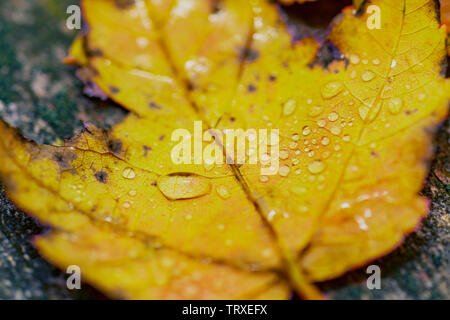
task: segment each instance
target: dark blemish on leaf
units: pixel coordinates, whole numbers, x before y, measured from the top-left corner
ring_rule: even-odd
[[[90,57],[102,57],[104,54],[102,50],[98,48],[93,48],[95,49],[88,49],[87,51],[87,55]]]
[[[255,92],[257,90],[256,86],[252,85],[254,84],[249,84],[247,88],[247,91],[250,92]]]
[[[114,86],[109,86],[109,90],[111,94],[116,94],[120,92],[120,89]]]
[[[216,14],[214,13],[218,13],[221,9],[222,11],[223,4],[223,0],[210,0],[211,6],[211,13]]]
[[[243,47],[239,48],[239,61],[244,61],[253,62],[259,58],[259,53],[258,51],[251,48],[246,48]]]
[[[376,151],[371,151],[371,156],[378,158],[378,153],[374,152]]]
[[[269,75],[268,80],[272,82],[273,82],[277,80],[277,77],[274,75]]]
[[[334,61],[344,60],[346,63],[346,65],[348,65],[348,61],[344,58],[342,58],[342,54],[338,48],[331,41],[327,40],[324,45],[320,48],[317,54],[315,60],[308,66],[312,67],[315,65],[319,65],[324,68],[326,68]]]
[[[157,181],[154,181],[154,183],[153,181],[151,185],[156,187],[157,185]]]
[[[135,5],[135,0],[114,0],[115,5],[120,9],[127,9],[134,5]]]
[[[450,67],[449,69],[450,61],[450,56],[447,56],[441,61],[440,66],[440,73],[443,77],[448,78],[450,78]]]
[[[229,118],[230,122],[234,123],[236,119],[234,118],[236,117],[230,117],[230,120]]]
[[[150,104],[150,108],[153,109],[159,109],[157,110],[161,109],[161,106],[160,106],[154,102],[151,102]]]
[[[370,0],[364,0],[360,5],[357,9],[356,7],[357,11],[356,10],[355,15],[356,17],[360,17],[364,14],[366,6],[368,5],[369,1]]]
[[[158,139],[159,141],[163,141],[165,137],[165,135],[161,135]]]
[[[94,175],[98,182],[106,184],[108,179],[108,175],[107,173],[103,171],[100,171],[94,174]]]
[[[435,7],[435,11],[436,17],[438,23],[441,24],[441,9],[440,11],[441,6],[439,0],[434,0]]]
[[[148,146],[144,145],[143,147],[144,153],[144,157],[147,157],[149,151],[152,151],[152,148]]]
[[[110,151],[114,154],[119,154],[122,152],[123,144],[121,140],[117,139],[118,140],[110,140],[108,146]]]
[[[58,165],[61,171],[64,171],[68,170],[73,169],[72,163],[76,158],[77,160],[77,156],[75,153],[68,151],[61,151],[63,152],[58,152],[53,155],[53,159]]]
[[[194,84],[192,82],[188,81],[186,81],[186,87],[188,91],[192,91],[196,88]]]

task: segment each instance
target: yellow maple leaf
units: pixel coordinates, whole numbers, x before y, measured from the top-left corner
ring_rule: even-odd
[[[336,277],[390,251],[416,227],[427,211],[424,199],[418,196],[429,160],[431,135],[437,123],[446,116],[449,95],[448,84],[440,74],[445,54],[446,28],[438,25],[432,1],[410,0],[394,2],[385,0],[371,1],[382,13],[381,29],[366,28],[367,15],[355,16],[352,8],[346,8],[334,24],[329,39],[342,53],[342,60],[334,61],[326,69],[314,62],[319,45],[310,38],[294,44],[274,4],[260,0],[247,1],[223,0],[217,9],[207,0],[148,1],[140,0],[83,0],[83,10],[90,32],[73,43],[70,61],[78,61],[83,67],[78,73],[84,81],[101,89],[132,113],[106,133],[88,125],[85,131],[62,146],[40,146],[25,140],[5,124],[1,122],[0,172],[10,198],[21,208],[53,227],[53,231],[38,238],[36,244],[42,254],[58,266],[79,265],[86,280],[112,297],[166,299],[286,299],[292,289],[307,299],[322,296],[312,283]],[[170,153],[176,144],[171,138],[171,133],[180,128],[192,130],[195,121],[202,121],[204,129],[279,129],[280,160],[278,175],[260,175],[261,166],[245,163],[241,165],[175,164]]]

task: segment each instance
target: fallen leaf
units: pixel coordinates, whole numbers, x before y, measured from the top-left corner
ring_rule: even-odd
[[[137,0],[84,0],[82,4],[89,33],[75,41],[69,62],[77,61],[84,66],[77,74],[96,92],[102,92],[132,112],[126,119],[105,133],[88,124],[86,130],[62,146],[47,146],[24,140],[15,130],[1,122],[0,173],[10,198],[17,206],[53,227],[53,231],[37,238],[36,245],[44,256],[62,268],[75,264],[81,267],[84,279],[112,297],[166,299],[287,299],[292,289],[303,297],[314,299],[322,296],[312,283],[337,277],[393,250],[407,234],[413,231],[427,211],[425,199],[418,196],[431,154],[431,136],[437,124],[447,115],[448,83],[441,75],[445,52],[446,27],[438,24],[433,1],[405,0],[395,4],[386,0],[370,1],[382,9],[382,28],[373,30],[366,28],[367,15],[355,16],[353,8],[346,8],[334,23],[329,39],[342,53],[342,59],[334,61],[325,68],[316,59],[319,46],[312,38],[293,43],[275,5],[262,0],[248,1],[223,0],[215,6],[208,0],[149,1]],[[260,177],[260,165],[175,165],[171,158],[171,133],[178,128],[193,130],[194,121],[203,121],[204,129],[257,128],[280,128],[280,174]]]

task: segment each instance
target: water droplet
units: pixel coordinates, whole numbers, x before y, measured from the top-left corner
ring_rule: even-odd
[[[224,199],[229,199],[231,196],[231,194],[227,187],[222,185],[223,186],[218,186],[216,190],[219,196]]]
[[[321,91],[323,98],[328,99],[329,99],[335,96],[343,90],[343,86],[341,82],[339,81],[332,81],[323,86]]]
[[[279,158],[283,160],[288,159],[289,157],[289,152],[286,150],[280,150],[279,154]]]
[[[267,176],[260,176],[260,181],[264,183],[269,181],[269,177]]]
[[[211,189],[211,185],[209,179],[204,177],[192,174],[173,174],[159,177],[157,181],[157,185],[160,191],[170,200],[187,199],[199,197],[205,195],[209,193]]]
[[[317,121],[318,126],[321,127],[325,127],[326,123],[326,120],[322,119],[321,119]]]
[[[368,227],[364,218],[359,216],[356,216],[355,219],[358,224],[359,228],[362,230],[367,230],[368,228]]]
[[[418,100],[421,101],[422,101],[426,100],[427,96],[425,93],[420,93],[418,96]]]
[[[356,78],[358,74],[356,70],[352,70],[350,74],[350,78],[353,79],[355,79]]]
[[[137,44],[140,48],[144,48],[148,46],[149,42],[149,40],[145,37],[138,37],[136,40]]]
[[[397,114],[402,110],[403,104],[403,100],[399,97],[396,97],[392,98],[387,102],[388,110],[393,114]]]
[[[321,114],[323,110],[323,107],[319,106],[314,106],[310,108],[309,113],[310,116],[313,117],[317,116]]]
[[[367,82],[368,81],[372,80],[375,76],[375,74],[371,71],[369,70],[367,70],[363,72],[361,76],[362,80]]]
[[[305,137],[306,136],[310,134],[311,132],[311,131],[310,127],[306,126],[304,128],[303,126],[302,133]]]
[[[307,189],[301,186],[294,186],[290,189],[291,191],[292,192],[297,195],[301,195],[305,193],[306,193]]]
[[[281,166],[278,171],[279,175],[285,177],[289,175],[290,169],[288,166]]]
[[[349,135],[344,135],[342,139],[347,142],[349,142],[351,139]]]
[[[137,192],[134,190],[130,190],[132,191],[129,191],[128,195],[129,193],[129,196],[134,197],[136,196]]]
[[[375,65],[379,65],[380,64],[380,60],[376,58],[372,60],[372,63]]]
[[[133,169],[129,167],[127,167],[127,169],[126,167],[122,173],[122,176],[127,179],[134,179],[136,175]]]
[[[331,133],[335,135],[339,135],[342,131],[342,129],[338,126],[336,125],[330,128]]]
[[[332,122],[336,121],[339,117],[339,115],[335,112],[331,112],[328,116],[329,121],[333,121]]]
[[[370,109],[369,108],[369,107],[364,105],[360,107],[359,108],[359,114],[362,120],[365,120],[366,119]]]
[[[297,148],[298,144],[295,142],[291,142],[289,146],[290,149],[294,149]]]
[[[321,143],[321,144],[325,146],[329,144],[330,143],[330,139],[328,137],[324,136],[323,138],[322,136]]]
[[[292,114],[295,111],[296,107],[296,103],[295,99],[289,99],[284,105],[283,112],[284,116],[288,116]]]
[[[308,166],[308,170],[313,174],[317,174],[321,172],[325,169],[325,166],[323,162],[319,160],[313,160]]]
[[[297,141],[301,138],[300,137],[298,134],[293,134],[291,138],[292,140]]]
[[[360,61],[360,57],[358,55],[354,54],[353,54],[351,55],[350,56],[350,62],[353,64],[358,64]]]
[[[272,210],[268,213],[267,217],[268,221],[272,221],[274,217],[276,214],[277,213],[273,210]]]

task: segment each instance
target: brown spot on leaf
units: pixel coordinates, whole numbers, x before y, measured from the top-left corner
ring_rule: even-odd
[[[148,146],[144,145],[143,147],[144,151],[144,157],[147,157],[149,151],[152,151],[152,148]]]
[[[89,57],[102,57],[104,54],[102,50],[98,48],[94,48],[92,49],[88,49],[87,52],[86,52]]]
[[[257,89],[255,85],[251,84],[249,84],[247,88],[248,92],[255,92]]]
[[[242,61],[253,62],[259,58],[259,53],[258,51],[251,48],[240,48],[239,51],[239,60]]]
[[[110,140],[108,144],[108,147],[110,151],[114,154],[118,155],[118,154],[122,153],[123,149],[123,144],[121,140],[117,139],[115,140]]]
[[[63,151],[57,152],[53,155],[52,159],[59,165],[60,171],[64,171],[68,170],[73,169],[72,160],[73,162],[76,158],[77,160],[77,155],[70,151],[67,150]]]
[[[106,185],[108,178],[108,174],[104,171],[100,171],[94,174],[94,175],[98,182],[103,183],[105,183]]]
[[[120,89],[114,86],[110,86],[109,89],[110,93],[112,94],[116,94],[120,92]]]
[[[126,9],[130,8],[130,7],[135,5],[135,0],[114,0],[115,5],[119,8],[122,9]]]
[[[155,103],[156,102],[151,102],[149,106],[150,106],[151,109],[161,109],[161,106]]]

